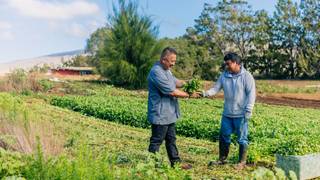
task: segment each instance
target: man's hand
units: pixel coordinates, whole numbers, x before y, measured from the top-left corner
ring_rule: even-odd
[[[189,96],[191,97],[189,98],[198,98],[202,97],[201,94],[201,92],[195,92]]]
[[[205,91],[204,90],[200,92],[199,93],[201,97],[206,97],[207,96]]]
[[[189,94],[185,92],[178,89],[176,89],[171,93],[169,94],[172,96],[182,98],[188,98],[189,96]]]
[[[244,115],[245,119],[248,120],[251,118],[252,114],[250,111],[246,111]]]

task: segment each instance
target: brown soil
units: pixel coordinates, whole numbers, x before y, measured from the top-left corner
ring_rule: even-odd
[[[314,109],[320,108],[320,100],[319,100],[313,99],[315,100],[298,97],[294,98],[295,97],[288,97],[282,96],[284,97],[269,96],[265,97],[261,96],[258,95],[257,100],[257,102],[269,104],[278,105],[290,106],[294,107],[305,108],[316,108]]]
[[[304,108],[316,108],[314,109],[320,108],[320,93],[269,93],[265,94],[258,94],[257,97],[257,102],[260,103],[270,104],[275,105],[279,105],[295,107]],[[319,81],[311,81],[279,80],[260,80],[260,82],[264,81],[272,84],[297,88],[301,87],[305,87],[319,85]],[[208,89],[213,86],[212,85],[213,83],[209,81],[204,82],[204,89]],[[219,98],[223,98],[223,93],[220,93],[216,96]]]
[[[316,109],[320,108],[320,93],[314,94],[304,94],[292,93],[290,94],[270,94],[266,95],[258,94],[257,97],[256,102],[261,103],[275,105],[289,106],[293,107],[304,108],[314,108]],[[220,94],[215,97],[222,99],[224,94]]]

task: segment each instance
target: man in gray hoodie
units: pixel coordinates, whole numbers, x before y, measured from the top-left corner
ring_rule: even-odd
[[[213,96],[223,89],[224,93],[224,107],[221,124],[219,139],[219,160],[216,162],[210,162],[209,165],[218,164],[225,164],[229,151],[231,140],[231,134],[234,133],[237,135],[237,141],[239,144],[239,162],[236,167],[236,168],[240,170],[244,168],[246,164],[247,151],[248,147],[248,120],[250,119],[254,105],[256,96],[255,86],[255,82],[253,77],[241,64],[241,60],[239,56],[235,53],[229,53],[225,55],[224,60],[225,71],[221,74],[216,83],[212,88],[202,94],[204,97]]]

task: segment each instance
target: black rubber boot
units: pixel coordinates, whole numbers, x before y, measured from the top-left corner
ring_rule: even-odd
[[[208,165],[208,166],[219,165],[223,165],[227,163],[227,160],[226,162],[229,152],[229,150],[230,144],[224,143],[221,141],[219,141],[219,160],[217,161],[210,161]]]

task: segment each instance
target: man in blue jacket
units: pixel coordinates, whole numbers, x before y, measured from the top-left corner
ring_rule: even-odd
[[[148,76],[148,88],[149,92],[148,99],[148,112],[147,117],[149,122],[151,123],[152,133],[150,140],[149,148],[149,152],[155,153],[159,151],[159,147],[165,139],[165,144],[167,153],[172,167],[177,163],[181,162],[176,144],[176,133],[175,124],[177,120],[180,116],[180,111],[177,97],[189,97],[189,94],[185,92],[178,89],[183,86],[184,82],[175,78],[171,72],[170,69],[175,65],[177,52],[172,48],[168,47],[163,50],[159,61],[155,63],[150,72]],[[183,169],[187,169],[191,168],[191,165],[183,164],[182,167]]]
[[[221,74],[216,83],[212,88],[202,94],[204,97],[213,96],[223,89],[224,93],[224,107],[221,124],[219,139],[219,160],[216,162],[210,162],[209,165],[218,164],[225,164],[229,152],[229,148],[231,141],[231,134],[234,132],[237,136],[237,141],[239,144],[239,162],[236,167],[236,168],[240,170],[244,168],[246,164],[247,151],[248,147],[248,120],[250,119],[254,105],[256,96],[255,86],[255,82],[253,76],[241,65],[241,61],[239,56],[235,53],[227,53],[224,58],[224,65],[226,70]]]

